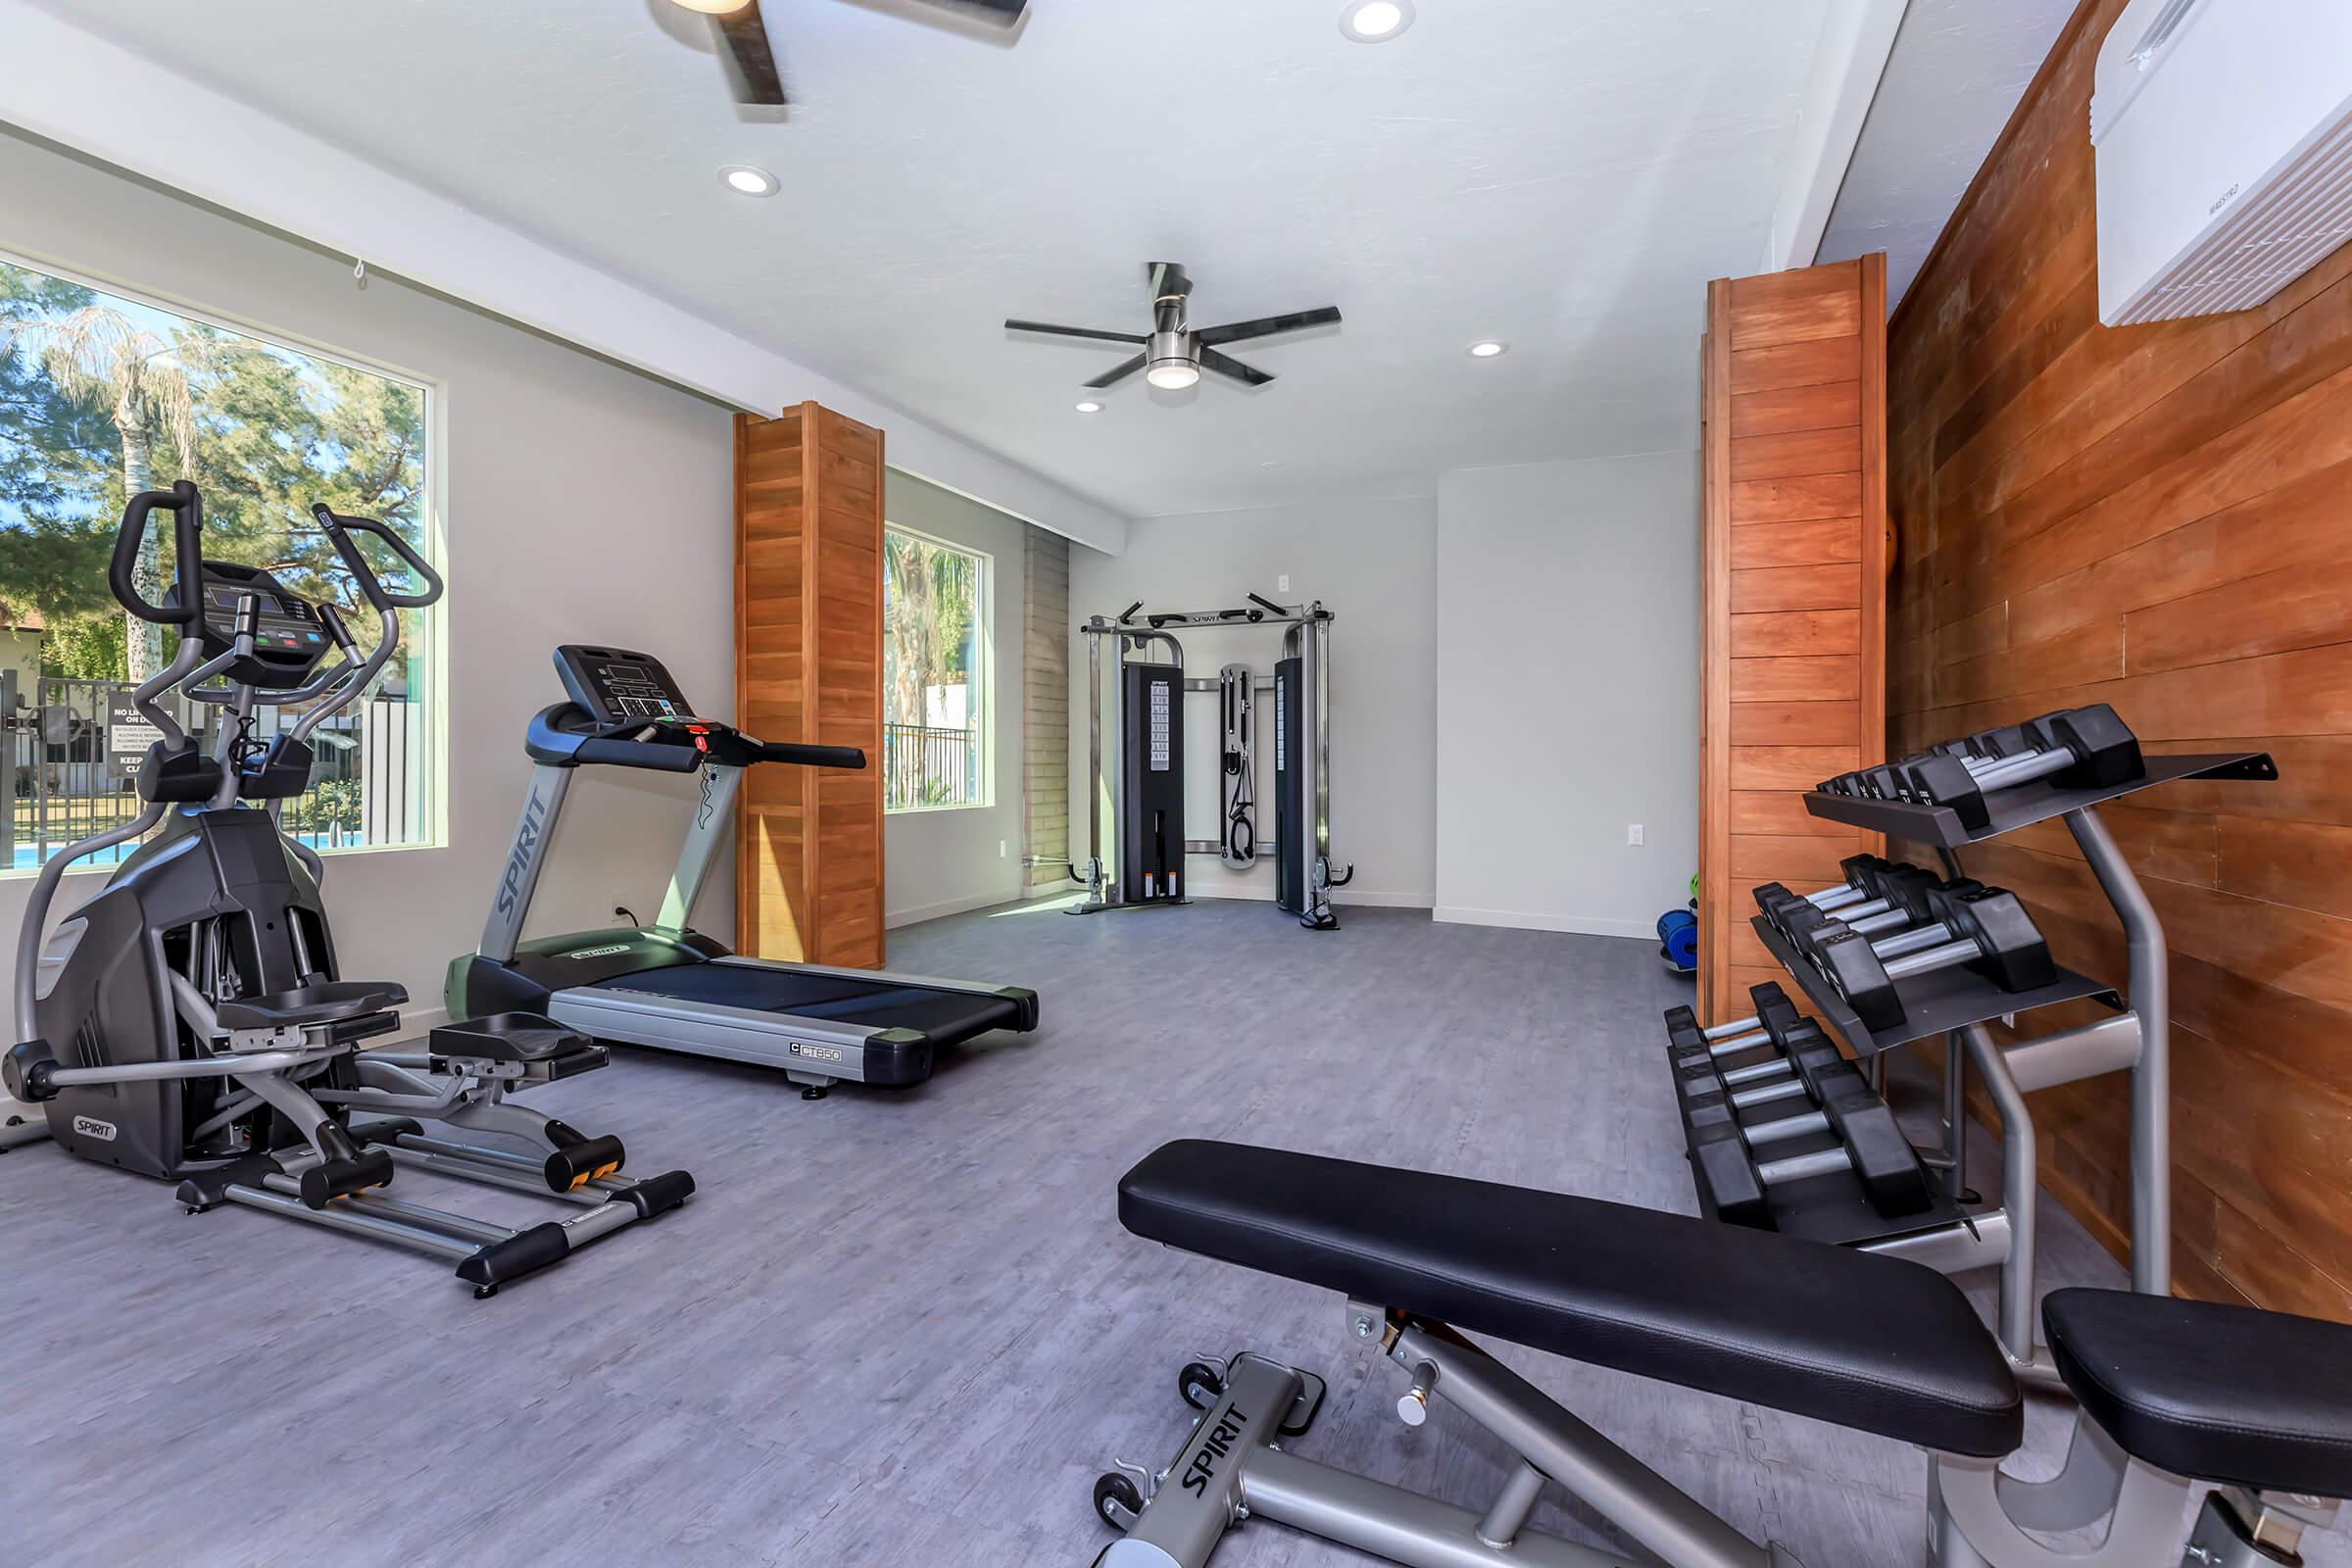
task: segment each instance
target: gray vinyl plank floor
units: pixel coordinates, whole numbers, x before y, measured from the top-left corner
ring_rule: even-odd
[[[612,1068],[534,1091],[533,1102],[588,1130],[620,1133],[635,1170],[691,1169],[702,1190],[686,1208],[477,1303],[435,1263],[237,1208],[183,1217],[164,1187],[30,1147],[0,1158],[0,1563],[36,1564],[1088,1564],[1107,1538],[1088,1506],[1092,1479],[1115,1457],[1164,1464],[1184,1431],[1174,1373],[1192,1355],[1255,1349],[1324,1371],[1332,1394],[1302,1451],[1476,1506],[1501,1478],[1506,1456],[1445,1407],[1418,1432],[1394,1420],[1394,1371],[1343,1338],[1342,1303],[1325,1293],[1142,1245],[1115,1224],[1116,1176],[1162,1140],[1189,1135],[1251,1141],[1690,1210],[1692,1200],[1659,1046],[1657,1012],[1687,993],[1639,942],[1440,925],[1409,911],[1349,910],[1343,933],[1311,936],[1263,905],[1211,904],[1075,919],[1047,905],[959,917],[893,934],[894,965],[1034,986],[1045,1027],[958,1052],[921,1088],[894,1095],[845,1089],[812,1103],[770,1073],[652,1053],[617,1052]],[[1752,1536],[1778,1538],[1812,1568],[1919,1564],[1926,1462],[1918,1450],[1773,1411],[1504,1348],[1499,1354]],[[1365,1558],[1260,1524],[1230,1536],[1219,1568],[1334,1568]],[[2044,1284],[2119,1283],[2122,1272],[2062,1211],[2043,1203]],[[502,1218],[539,1215],[539,1204],[404,1170],[402,1196]],[[2038,1408],[2028,1468],[2053,1468],[2064,1416]],[[1539,1524],[1607,1544],[1597,1520],[1548,1503]],[[2332,1537],[2310,1560],[2352,1563]],[[1965,1281],[1989,1312],[1993,1279]]]

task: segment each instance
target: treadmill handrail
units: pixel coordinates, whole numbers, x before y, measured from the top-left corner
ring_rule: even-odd
[[[697,717],[648,717],[602,725],[577,704],[567,701],[550,706],[532,718],[526,731],[525,752],[535,761],[557,766],[611,765],[690,774],[709,762],[741,767],[766,762],[863,770],[867,758],[862,748],[762,742],[719,721]]]
[[[647,717],[601,725],[577,703],[556,703],[534,713],[521,745],[531,760],[555,766],[611,766],[651,769],[660,773],[691,773],[708,762],[741,768],[768,760],[809,768],[864,768],[866,751],[854,745],[801,745],[792,741],[761,741],[718,720],[688,717]]]

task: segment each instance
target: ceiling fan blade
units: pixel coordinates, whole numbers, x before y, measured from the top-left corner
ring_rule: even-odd
[[[712,17],[713,32],[733,63],[738,101],[750,105],[784,106],[787,100],[772,45],[756,0],[738,10]]]
[[[1019,23],[1028,0],[926,0],[930,4],[939,8],[965,13],[996,25],[1008,28]]]
[[[1239,362],[1211,348],[1203,346],[1199,349],[1199,361],[1201,368],[1244,382],[1251,386],[1261,386],[1275,379],[1274,375]]]
[[[1084,385],[1092,390],[1106,388],[1144,368],[1147,363],[1147,356],[1139,354],[1124,362],[1105,373],[1088,381]]]
[[[1025,331],[1095,340],[1131,344],[1144,344],[1147,340],[1143,335],[1008,318],[1004,325],[1008,330]]]
[[[1317,309],[1200,329],[1195,334],[1197,341],[1204,345],[1227,344],[1314,326],[1339,322],[1343,318],[1337,307],[1325,307]]]

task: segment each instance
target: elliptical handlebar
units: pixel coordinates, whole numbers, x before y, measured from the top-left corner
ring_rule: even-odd
[[[335,546],[353,579],[370,606],[379,611],[423,608],[438,602],[446,586],[436,571],[398,532],[377,519],[336,514],[323,502],[312,505],[312,516]],[[410,569],[424,581],[424,589],[412,593],[394,593],[387,589],[351,535],[354,530],[368,533],[384,541]]]
[[[134,616],[158,625],[184,625],[197,621],[204,610],[202,591],[202,500],[195,483],[182,477],[168,490],[139,492],[127,502],[109,564],[109,587],[119,602]],[[151,514],[158,509],[172,512],[174,524],[174,582],[179,603],[175,609],[156,606],[143,599],[136,582],[136,561],[145,539]]]

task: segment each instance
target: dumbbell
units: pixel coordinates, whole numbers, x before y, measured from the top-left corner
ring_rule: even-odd
[[[1793,894],[1782,884],[1773,881],[1751,890],[1761,906],[1768,892],[1796,898],[1824,909],[1834,909],[1875,897],[1877,878],[1907,867],[1872,854],[1847,857],[1839,862],[1842,881],[1805,894]]]
[[[1930,919],[1925,899],[1930,892],[1951,885],[1931,871],[1910,865],[1883,862],[1881,868],[1864,873],[1864,897],[1824,906],[1791,893],[1778,884],[1766,884],[1753,891],[1760,911],[1775,928],[1793,941],[1803,941],[1804,934],[1827,925],[1842,925],[1877,935]]]
[[[1739,1223],[1770,1225],[1765,1194],[1772,1186],[1842,1170],[1853,1172],[1874,1209],[1888,1216],[1927,1209],[1934,1198],[1924,1166],[1886,1102],[1812,1020],[1805,1018],[1787,1037],[1784,1049],[1793,1076],[1780,1099],[1809,1096],[1813,1108],[1768,1119],[1742,1120],[1741,1113],[1764,1103],[1751,1090],[1701,1099],[1688,1108],[1691,1157],[1720,1217]],[[1776,1155],[1770,1151],[1796,1139],[1835,1138],[1829,1147]]]
[[[1687,1120],[1690,1105],[1721,1095],[1740,1094],[1743,1106],[1786,1097],[1796,1090],[1771,1082],[1792,1071],[1786,1054],[1789,1042],[1810,1024],[1773,982],[1752,989],[1757,1002],[1759,1027],[1744,1034],[1711,1041],[1697,1031],[1694,1021],[1669,1016],[1669,1053]],[[1730,1059],[1754,1052],[1759,1054],[1735,1066]]]
[[[2051,713],[2005,730],[1988,731],[1929,755],[1904,771],[1913,798],[1952,809],[1971,831],[1989,825],[1985,794],[2047,778],[2060,788],[2097,789],[2129,782],[2144,775],[2144,761],[2136,737],[2108,704]]]
[[[1924,759],[1924,753],[1893,762],[1851,771],[1816,785],[1817,791],[1864,798],[1901,801],[1909,799],[1909,785],[1903,768]]]
[[[2044,938],[2014,894],[1998,888],[1975,887],[1930,892],[1929,902],[1935,922],[1874,943],[1869,933],[1845,929],[1818,935],[1805,949],[1812,963],[1870,1030],[1899,1025],[1906,1016],[1894,984],[1900,980],[1952,967],[1967,967],[2011,994],[2053,984],[2058,976]]]
[[[1763,1043],[1768,1037],[1764,1032],[1767,1015],[1785,1014],[1791,1019],[1797,1016],[1794,1006],[1779,983],[1768,981],[1750,988],[1750,999],[1757,1011],[1746,1017],[1704,1029],[1698,1024],[1693,1009],[1684,1004],[1666,1010],[1664,1017],[1669,1033],[1670,1048],[1678,1053],[1695,1049],[1721,1047],[1718,1054],[1729,1054]]]

